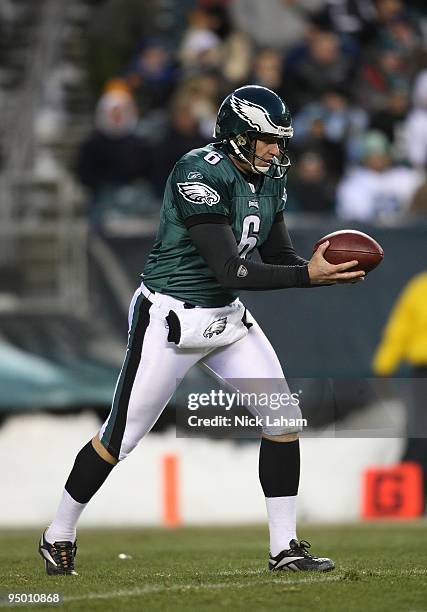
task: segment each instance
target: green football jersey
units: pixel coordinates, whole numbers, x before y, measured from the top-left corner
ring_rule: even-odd
[[[195,215],[212,214],[226,215],[236,239],[238,251],[242,258],[250,258],[253,253],[267,238],[277,213],[283,210],[286,202],[286,177],[276,180],[266,177],[259,181],[257,187],[250,183],[237,168],[228,156],[218,145],[210,144],[203,148],[190,151],[177,162],[167,181],[160,217],[160,224],[156,239],[144,269],[143,279],[148,288],[196,305],[216,307],[230,303],[238,296],[238,292],[223,288],[194,246],[184,222],[188,218]]]

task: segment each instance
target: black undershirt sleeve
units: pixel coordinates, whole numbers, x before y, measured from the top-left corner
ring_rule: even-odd
[[[189,217],[185,222],[191,238],[197,249],[215,275],[218,281],[224,288],[244,290],[263,290],[296,287],[307,287],[311,286],[306,264],[300,264],[305,261],[298,257],[299,265],[260,263],[244,259],[239,256],[235,238],[226,216],[218,215],[203,214]]]

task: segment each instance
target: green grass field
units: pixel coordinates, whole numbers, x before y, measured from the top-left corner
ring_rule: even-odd
[[[306,611],[427,612],[427,522],[421,521],[414,523],[386,523],[355,526],[307,527],[300,529],[300,536],[312,542],[315,554],[332,556],[338,568],[327,574],[269,573],[266,567],[267,530],[261,527],[213,528],[185,528],[174,531],[156,529],[108,530],[80,530],[77,563],[78,577],[46,577],[41,559],[36,552],[36,544],[40,533],[33,531],[0,531],[0,592],[4,595],[9,592],[29,593],[60,592],[64,602],[57,606],[26,606],[19,609],[87,611],[101,610],[126,611],[167,611],[231,610],[260,611],[275,610]],[[119,560],[119,553],[131,555],[132,559]]]

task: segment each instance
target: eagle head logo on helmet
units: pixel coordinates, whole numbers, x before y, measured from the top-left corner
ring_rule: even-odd
[[[219,109],[214,134],[217,139],[227,144],[229,153],[250,167],[252,171],[258,174],[263,174],[273,179],[280,179],[284,177],[289,169],[291,163],[287,153],[287,148],[289,140],[293,135],[292,121],[289,109],[283,100],[273,91],[265,87],[254,85],[249,85],[238,88],[225,98]],[[272,137],[278,145],[279,155],[270,160],[259,157],[256,153],[256,141],[263,136]]]

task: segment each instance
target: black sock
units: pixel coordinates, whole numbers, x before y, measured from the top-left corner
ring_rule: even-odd
[[[100,456],[94,449],[90,440],[80,451],[77,455],[73,467],[66,483],[65,488],[72,498],[79,503],[87,503],[98,490],[107,478],[114,466],[103,459]]]
[[[300,455],[299,440],[288,442],[275,442],[262,437],[259,458],[259,476],[265,497],[276,497],[293,496],[297,495],[300,475]]]

